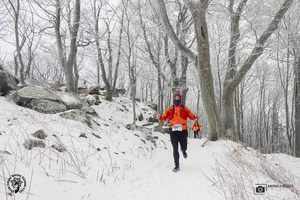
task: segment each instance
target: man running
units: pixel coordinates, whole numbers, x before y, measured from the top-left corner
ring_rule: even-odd
[[[173,100],[173,105],[166,109],[164,113],[159,117],[160,121],[169,121],[170,125],[170,137],[173,149],[173,155],[175,164],[175,168],[172,170],[175,172],[179,171],[180,167],[179,166],[179,161],[178,142],[180,145],[181,149],[184,158],[187,158],[187,139],[188,135],[187,126],[187,121],[188,117],[191,120],[196,120],[198,117],[194,114],[186,107],[182,104],[182,96],[179,94],[175,94]]]
[[[194,138],[201,138],[199,134],[200,130],[201,130],[201,126],[198,121],[199,120],[196,120],[192,127],[193,133],[194,131]]]

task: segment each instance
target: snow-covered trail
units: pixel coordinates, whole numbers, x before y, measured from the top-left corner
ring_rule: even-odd
[[[55,199],[90,200],[154,200],[226,200],[230,199],[245,200],[293,200],[300,199],[300,159],[284,154],[262,154],[251,148],[247,148],[240,144],[227,140],[219,140],[215,142],[208,142],[204,147],[200,147],[204,140],[188,138],[188,158],[184,160],[180,151],[180,164],[181,170],[177,173],[171,172],[174,165],[169,135],[153,131],[151,127],[129,131],[125,126],[131,121],[131,101],[125,98],[120,98],[112,102],[103,101],[99,106],[94,106],[99,116],[93,119],[98,123],[92,129],[82,122],[65,119],[57,115],[45,115],[16,105],[0,97],[0,200],[51,200]],[[26,191],[15,196],[8,196],[6,181],[9,175],[14,173],[22,174],[28,181]],[[42,128],[49,136],[45,141],[47,148],[36,148],[30,151],[26,150],[22,145],[25,139],[32,138],[32,133]],[[297,191],[285,188],[270,189],[265,195],[254,195],[254,187],[256,183],[275,184],[293,184]],[[56,152],[50,145],[57,143],[56,137],[58,137],[69,151],[65,153]],[[145,118],[152,115],[152,111],[141,103],[138,108]],[[78,176],[78,171],[83,172],[85,177]],[[83,132],[87,138],[79,137]],[[141,121],[140,127],[147,122]]]
[[[180,153],[180,160],[181,170],[176,173],[172,172],[173,165],[173,161],[171,145],[169,143],[167,150],[154,152],[151,159],[143,159],[136,162],[133,170],[128,172],[128,175],[125,180],[117,184],[97,188],[89,193],[84,199],[89,200],[93,200],[100,196],[106,199],[117,200],[154,200],[165,200],[169,199],[174,200],[193,200],[197,199],[210,200],[243,199],[250,199],[261,200],[265,199],[276,200],[280,199],[285,200],[293,200],[300,199],[298,195],[286,188],[276,189],[269,191],[263,195],[254,195],[254,185],[257,183],[275,184],[276,182],[265,175],[261,174],[260,167],[260,161],[257,157],[257,152],[252,149],[245,149],[240,145],[227,141],[208,142],[205,147],[200,147],[204,140],[194,139],[189,138],[188,143],[188,159],[183,159]],[[294,161],[289,158],[283,158],[278,154],[270,157],[264,162],[271,164],[273,159],[279,166],[283,163],[290,165],[294,162],[295,165],[299,165],[300,160]],[[300,172],[296,167],[288,172],[296,177],[300,177]],[[236,158],[242,155],[236,163],[228,160],[235,157]],[[296,189],[300,186],[298,178],[294,184]],[[278,171],[283,174],[287,171]],[[255,169],[251,172],[250,168]],[[168,135],[163,136],[168,138]]]
[[[188,150],[188,159],[183,159],[181,153],[180,156],[181,171],[175,173],[171,171],[173,167],[173,163],[172,150],[170,146],[166,151],[155,152],[150,160],[147,161],[143,160],[135,164],[135,168],[126,180],[120,184],[106,187],[102,191],[104,196],[108,199],[122,200],[126,199],[137,200],[164,200],[168,199],[177,200],[208,199],[223,199],[206,176],[205,173],[209,173],[209,166],[210,164],[205,155],[206,149],[201,147],[203,140],[189,139]],[[94,199],[91,195],[89,199]]]

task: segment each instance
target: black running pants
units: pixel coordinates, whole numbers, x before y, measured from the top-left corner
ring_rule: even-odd
[[[171,131],[170,133],[170,137],[173,149],[173,154],[175,165],[175,167],[179,167],[179,155],[178,148],[178,144],[179,142],[180,146],[182,152],[186,152],[187,148],[187,138],[188,134],[187,130],[182,130],[184,131]]]

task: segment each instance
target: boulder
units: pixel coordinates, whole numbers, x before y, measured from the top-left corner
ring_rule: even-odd
[[[43,140],[47,138],[47,135],[44,130],[41,129],[37,131],[32,134],[33,137]]]
[[[40,140],[32,139],[27,139],[23,144],[23,145],[26,149],[30,150],[37,147],[41,148],[45,148],[46,146],[44,142]]]
[[[146,120],[150,123],[153,123],[158,122],[160,121],[156,118],[154,117],[150,117]]]
[[[33,99],[25,106],[42,113],[51,114],[53,114],[63,112],[67,110],[67,107],[62,102],[58,102],[45,99]]]
[[[86,98],[86,102],[87,102],[89,106],[96,105],[94,104],[98,101],[97,100],[93,95],[88,95]]]
[[[27,86],[19,90],[14,94],[13,99],[18,105],[32,109],[42,113],[47,113],[52,114],[62,112],[67,110],[67,107],[58,95],[54,92],[49,89],[43,87],[35,86]]]
[[[19,82],[17,78],[12,75],[8,72],[4,70],[2,66],[0,66],[0,96],[5,95],[7,95],[10,91],[18,89],[17,88],[17,86]]]
[[[99,86],[92,86],[91,88],[90,86],[88,93],[92,95],[96,95],[95,94],[99,95],[100,94],[99,90],[101,90]]]
[[[59,96],[56,93],[49,89],[43,87],[37,86],[27,86],[17,91],[16,96],[21,100],[25,99],[23,100],[41,99],[45,99],[53,101],[57,101],[61,102],[61,100]]]
[[[67,150],[65,146],[61,144],[55,144],[51,145],[52,148],[61,153],[68,151]]]
[[[57,93],[62,101],[66,106],[68,110],[73,109],[78,109],[82,108],[83,105],[79,97],[75,95],[69,93],[59,92]]]

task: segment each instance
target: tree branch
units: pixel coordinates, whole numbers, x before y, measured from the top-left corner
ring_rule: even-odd
[[[279,24],[281,20],[289,9],[294,1],[295,0],[285,0],[285,1],[280,8],[266,29],[257,41],[251,53],[236,74],[234,78],[231,82],[229,86],[231,88],[236,88],[241,81],[257,59],[263,54],[264,46],[267,40],[278,27]]]
[[[177,36],[173,28],[170,23],[167,13],[166,7],[164,1],[162,0],[154,0],[156,1],[159,12],[158,12],[160,16],[166,32],[175,45],[184,55],[188,57],[195,62],[197,61],[197,57],[196,54],[189,49],[183,44],[182,43]]]

